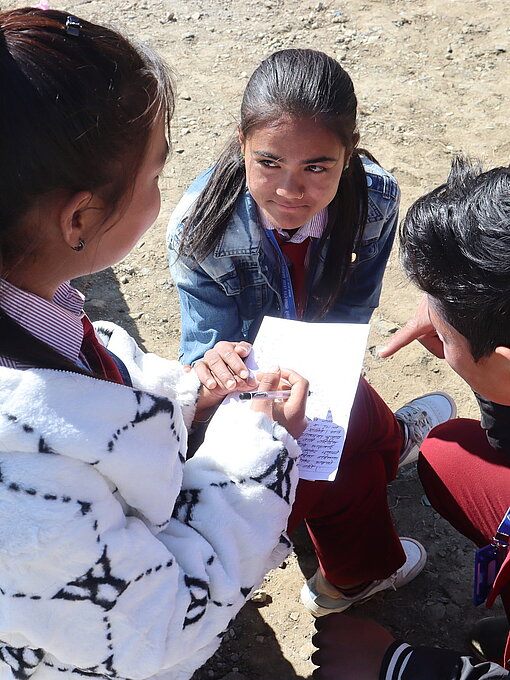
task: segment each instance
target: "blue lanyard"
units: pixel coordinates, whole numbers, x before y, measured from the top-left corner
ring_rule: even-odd
[[[503,519],[500,524],[496,533],[492,541],[492,545],[506,548],[509,546],[510,532],[510,509],[509,507]]]
[[[265,231],[274,248],[280,263],[281,281],[281,287],[283,311],[283,318],[288,319],[296,320],[297,316],[294,295],[291,278],[287,264],[278,242],[273,232],[269,230]]]

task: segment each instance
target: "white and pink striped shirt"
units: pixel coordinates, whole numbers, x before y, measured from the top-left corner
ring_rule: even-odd
[[[307,237],[317,238],[321,237],[327,224],[328,216],[328,209],[325,207],[299,228],[293,236],[289,238],[289,235],[287,231],[277,227],[266,217],[262,210],[257,206],[257,211],[260,225],[265,229],[270,231],[275,230],[285,240],[291,243],[302,243]]]
[[[32,293],[20,289],[4,279],[0,279],[0,308],[23,328],[36,338],[43,341],[62,355],[75,363],[84,359],[80,357],[80,350],[83,340],[83,327],[82,323],[84,300],[82,294],[71,286],[69,282],[65,282],[59,286],[52,301],[45,300]],[[15,368],[28,368],[28,366],[8,357],[0,355],[0,366]]]

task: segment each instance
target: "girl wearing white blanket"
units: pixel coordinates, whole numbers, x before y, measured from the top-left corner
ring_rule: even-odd
[[[295,438],[303,431],[307,384],[299,375],[275,368],[260,378],[264,389],[278,388],[281,375],[292,384],[292,397],[281,405],[257,401],[255,408],[219,412],[208,429],[205,442],[193,458],[186,462],[187,436],[193,422],[206,419],[225,393],[219,385],[203,387],[194,371],[186,373],[179,364],[141,351],[125,332],[113,324],[101,323],[95,332],[84,315],[82,297],[67,283],[69,279],[105,268],[123,257],[155,220],[159,210],[158,176],[168,155],[164,129],[172,114],[172,89],[164,67],[154,55],[109,30],[58,11],[27,9],[0,13],[0,84],[5,96],[0,109],[1,141],[0,251],[0,678],[50,680],[67,677],[188,678],[217,648],[221,633],[269,568],[276,566],[289,551],[285,531],[297,479]],[[222,343],[217,352],[223,370],[228,364],[239,389],[254,389],[240,358],[246,354],[246,344]]]

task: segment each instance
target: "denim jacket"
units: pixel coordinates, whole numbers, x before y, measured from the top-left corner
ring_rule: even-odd
[[[167,232],[170,270],[180,296],[182,333],[179,359],[185,363],[193,363],[220,340],[246,340],[252,343],[264,315],[280,316],[282,307],[281,292],[281,277],[276,253],[263,228],[259,226],[256,206],[248,190],[240,196],[226,230],[214,249],[199,266],[192,258],[178,258],[177,254],[184,221],[191,207],[207,183],[213,168],[209,168],[194,181],[184,195],[171,216]],[[400,192],[394,177],[367,158],[363,158],[368,188],[368,219],[347,282],[333,307],[323,320],[327,322],[367,323],[379,301],[383,275],[393,242],[397,223]],[[321,276],[329,245],[327,240],[320,251],[313,281],[317,281]]]

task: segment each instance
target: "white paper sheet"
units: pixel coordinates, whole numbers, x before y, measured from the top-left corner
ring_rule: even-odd
[[[309,380],[312,394],[308,398],[306,415],[312,420],[299,442],[302,452],[299,464],[300,477],[309,480],[331,480],[335,479],[346,435],[350,413],[358,383],[369,330],[369,324],[319,323],[302,322],[269,317],[265,317],[255,340],[252,351],[246,363],[251,370],[262,369],[277,365],[295,370]]]

